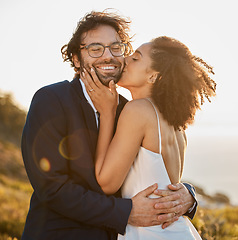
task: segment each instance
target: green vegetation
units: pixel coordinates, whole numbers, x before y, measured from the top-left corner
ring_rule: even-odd
[[[30,198],[32,191],[32,189],[25,172],[21,155],[20,146],[20,141],[23,128],[25,121],[26,113],[17,107],[14,103],[12,95],[7,93],[2,93],[0,90],[0,240],[20,239],[23,229],[29,205]]]
[[[238,240],[238,207],[233,207],[229,206],[224,208],[216,209],[205,209],[199,208],[197,212],[193,221],[192,222],[199,232],[203,240]]]
[[[32,189],[27,178],[23,163],[19,146],[21,134],[25,120],[26,113],[21,110],[13,103],[11,95],[7,94],[2,94],[0,93],[0,240],[20,240],[29,206],[30,197],[32,192]],[[232,207],[228,205],[228,207],[213,210],[199,208],[195,217],[193,223],[198,230],[204,240],[238,240],[238,207]],[[224,199],[224,196],[219,196],[217,197]]]
[[[19,146],[23,127],[25,122],[26,112],[22,110],[17,106],[16,105],[13,100],[13,96],[9,93],[4,93],[0,90],[0,139],[5,141],[9,141]]]

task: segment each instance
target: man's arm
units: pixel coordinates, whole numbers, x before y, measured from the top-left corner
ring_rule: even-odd
[[[63,140],[67,138],[66,122],[65,113],[56,95],[48,88],[44,88],[37,92],[34,97],[29,111],[23,133],[22,142],[22,149],[23,157],[28,176],[38,199],[50,209],[68,218],[82,223],[104,228],[108,228],[123,234],[125,229],[132,205],[131,199],[121,199],[113,197],[107,197],[106,195],[89,190],[87,187],[75,182],[71,175],[72,174],[69,168],[69,162],[73,160],[60,147]],[[83,163],[88,161],[84,158],[90,158],[89,149],[84,142],[82,154],[80,157]]]
[[[192,199],[192,207],[190,203],[190,205],[191,207],[186,211],[184,215],[190,217],[188,218],[193,219],[197,209],[198,203],[196,198],[196,194],[195,189],[191,184],[187,183],[183,183],[184,186],[186,187],[193,198]]]

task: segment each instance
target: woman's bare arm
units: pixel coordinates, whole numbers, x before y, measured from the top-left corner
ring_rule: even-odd
[[[99,139],[97,147],[97,154],[95,166],[96,168],[96,177],[99,184],[103,190],[106,194],[110,194],[114,193],[121,187],[137,154],[142,141],[144,136],[145,123],[141,109],[139,101],[132,101],[127,103],[122,112],[119,119],[116,132],[109,146],[105,155],[105,144],[101,142],[106,139],[108,144],[109,134],[104,131],[108,123],[109,122],[105,119],[101,124],[104,125],[100,127]]]

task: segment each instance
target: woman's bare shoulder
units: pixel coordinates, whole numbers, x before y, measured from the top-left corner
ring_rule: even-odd
[[[144,113],[148,111],[149,110],[151,109],[147,106],[151,105],[151,104],[148,100],[143,98],[144,99],[140,99],[132,100],[126,104],[123,110],[124,111],[128,111],[134,113],[136,113],[144,115]]]
[[[149,111],[151,111],[149,104],[150,104],[148,100],[144,99],[135,99],[137,100],[133,100],[127,103],[123,109],[120,115],[119,122],[120,120],[122,121],[124,120],[130,122],[134,122],[132,123],[141,126],[147,123],[147,121],[149,117]]]

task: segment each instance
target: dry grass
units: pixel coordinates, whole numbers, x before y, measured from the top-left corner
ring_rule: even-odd
[[[20,149],[14,145],[10,143],[6,142],[0,142],[0,207],[0,240],[8,240],[16,238],[20,239],[23,229],[26,216],[28,210],[30,197],[32,192],[32,189],[28,181],[22,161]]]
[[[192,221],[195,226],[199,232],[203,240],[238,240],[238,207],[223,207],[225,208],[217,209],[203,209],[199,208],[193,221]]]

